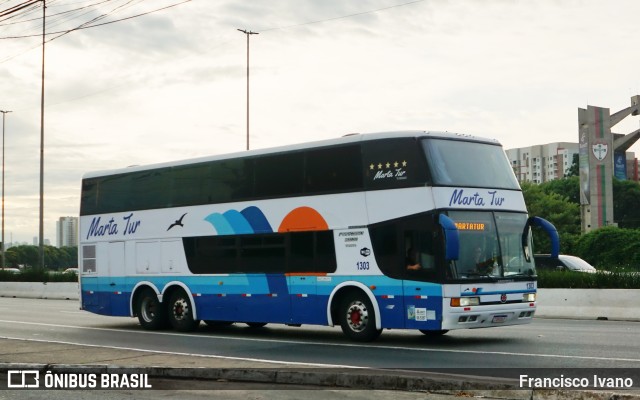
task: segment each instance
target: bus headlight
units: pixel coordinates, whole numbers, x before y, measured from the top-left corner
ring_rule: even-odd
[[[523,302],[535,302],[536,300],[536,293],[525,293],[523,296]]]
[[[464,307],[475,306],[479,305],[480,301],[479,297],[464,297],[462,298],[451,298],[450,305],[453,307]]]

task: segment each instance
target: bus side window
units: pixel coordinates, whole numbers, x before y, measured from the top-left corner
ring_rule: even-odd
[[[405,231],[404,236],[404,245],[406,257],[405,264],[407,271],[412,271],[424,273],[430,273],[435,274],[435,261],[433,249],[433,241],[430,232],[424,231]]]

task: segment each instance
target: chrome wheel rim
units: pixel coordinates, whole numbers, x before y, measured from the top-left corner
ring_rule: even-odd
[[[355,332],[359,332],[363,331],[366,327],[368,322],[369,317],[369,313],[367,307],[362,301],[356,301],[351,303],[347,310],[346,315],[346,319],[351,330]]]

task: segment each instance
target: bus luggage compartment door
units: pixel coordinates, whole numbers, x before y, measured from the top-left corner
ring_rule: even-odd
[[[317,295],[317,276],[300,274],[302,275],[292,275],[288,276],[289,284],[291,307],[291,323],[298,324],[326,324],[327,320],[326,313],[322,307],[320,307],[320,302]]]

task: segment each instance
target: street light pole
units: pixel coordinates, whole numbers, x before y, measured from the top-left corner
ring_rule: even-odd
[[[5,203],[4,193],[5,183],[5,120],[6,114],[13,111],[6,111],[0,110],[3,115],[2,122],[2,226],[1,241],[2,239],[1,248],[1,267],[5,269],[5,236],[4,232],[5,222],[5,213],[4,209]]]
[[[45,94],[44,90],[45,78],[45,31],[46,9],[46,0],[42,0],[43,4],[42,42],[42,61],[41,84],[41,118],[40,141],[40,189],[39,212],[39,264],[41,269],[44,269],[45,265],[44,254],[44,100]]]
[[[236,29],[245,34],[247,38],[247,80],[246,111],[246,150],[249,150],[249,36],[255,34],[259,34],[258,32],[254,32],[241,29]]]

